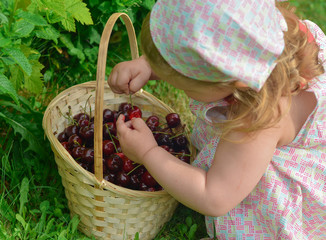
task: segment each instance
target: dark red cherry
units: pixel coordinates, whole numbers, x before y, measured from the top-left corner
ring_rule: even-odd
[[[131,107],[132,109],[132,105],[126,102],[124,102],[120,104],[118,110],[121,112],[127,112]]]
[[[180,126],[181,121],[179,115],[176,113],[170,113],[166,115],[166,119],[167,123],[170,128],[174,128],[178,126],[179,124]]]
[[[136,164],[131,160],[127,158],[124,158],[123,161],[123,171],[127,173],[128,173],[133,170],[136,166]]]
[[[84,113],[79,113],[75,115],[74,115],[73,119],[77,122],[80,120],[84,119],[89,120],[90,120],[90,118],[88,114]]]
[[[89,126],[83,126],[85,127],[81,127],[79,131],[79,135],[85,140],[87,141],[92,140],[93,140],[94,136],[94,129]]]
[[[153,115],[149,117],[148,117],[146,121],[147,126],[152,130],[150,131],[155,131],[155,130],[159,125],[159,118],[157,116]]]
[[[116,154],[115,154],[110,155],[106,160],[106,165],[108,169],[108,171],[113,172],[118,172],[122,170],[123,162],[123,161],[120,156]]]
[[[78,164],[86,170],[90,172],[93,172],[93,167],[86,163],[82,162],[77,162]]]
[[[92,164],[94,161],[94,149],[90,148],[86,148],[88,149],[85,149],[84,154],[82,158],[83,161],[89,164]]]
[[[75,125],[71,125],[64,129],[66,135],[68,138],[73,135],[76,134],[78,134],[79,130],[79,129],[80,128]]]
[[[130,181],[130,176],[126,175],[128,174],[124,172],[120,172],[117,174],[116,183],[119,185],[123,187],[127,187],[129,185]]]
[[[111,140],[104,140],[103,143],[103,156],[108,157],[112,154],[115,153],[115,149],[114,144]]]
[[[187,146],[188,142],[186,136],[182,134],[182,135],[177,136],[172,139],[173,143],[173,147],[175,150],[176,151],[180,151],[178,150],[185,149]]]
[[[141,177],[141,182],[145,183],[148,187],[154,187],[157,183],[156,181],[148,171],[145,171]]]
[[[104,174],[103,178],[108,181],[112,183],[116,183],[117,174],[116,176],[116,174],[111,172],[108,172]]]
[[[74,147],[71,152],[72,153],[72,157],[75,159],[81,159],[83,157],[85,149],[85,147],[81,146],[76,146],[78,147]]]
[[[89,120],[85,119],[81,119],[78,121],[78,125],[81,129],[81,127],[88,126],[89,124]]]
[[[116,128],[115,124],[112,122],[108,122],[104,124],[103,125],[103,138],[106,139],[111,140],[111,137],[116,136],[117,131]]]
[[[158,184],[155,188],[156,191],[160,191],[164,189],[163,188],[162,186]]]
[[[172,146],[172,140],[171,140],[169,135],[165,134],[161,134],[161,136],[160,134],[157,140],[157,142],[159,146],[164,145],[166,145],[170,147]]]
[[[186,163],[190,163],[190,156],[184,155],[179,155],[178,158],[182,161]]]
[[[103,112],[103,121],[104,123],[109,122],[114,122],[114,111],[110,109],[104,109]]]
[[[139,107],[135,106],[134,106],[127,111],[129,118],[129,119],[136,118],[141,118],[142,116],[142,112]]]
[[[70,151],[69,143],[67,141],[65,142],[61,142],[62,145],[65,149]]]
[[[157,190],[153,187],[148,187],[146,190],[146,191],[151,192],[155,192]]]
[[[119,114],[123,114],[125,116],[125,120],[124,121],[126,122],[130,120],[128,113],[129,112],[118,112],[117,115],[116,119],[121,115]]]
[[[68,140],[68,136],[66,134],[64,130],[63,132],[59,133],[57,137],[58,141],[61,142],[66,142]]]
[[[76,134],[74,134],[70,136],[68,140],[69,147],[72,148],[79,146],[82,146],[82,138]]]
[[[130,188],[136,190],[138,190],[140,187],[140,183],[139,176],[135,174],[131,174],[130,177]]]

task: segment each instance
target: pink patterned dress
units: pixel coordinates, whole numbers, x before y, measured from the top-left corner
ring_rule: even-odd
[[[229,240],[242,239],[250,240],[255,239],[273,240],[280,239],[297,239],[302,240],[309,239],[326,240],[326,73],[310,81],[308,91],[314,92],[317,100],[317,104],[314,110],[309,116],[299,133],[291,144],[277,148],[272,159],[260,181],[251,193],[238,205],[224,216],[218,217],[212,217],[206,216],[206,226],[210,238],[215,236],[220,240],[225,239]],[[216,110],[226,105],[225,100],[213,103],[201,103],[192,99],[190,105],[191,110],[197,117],[192,136],[192,143],[200,151],[193,164],[206,170],[210,167],[219,139],[217,135],[218,130],[209,123],[222,117]],[[326,37],[317,25],[309,21],[304,21],[320,47],[319,58],[325,62],[326,46]],[[326,70],[326,61],[323,66]]]

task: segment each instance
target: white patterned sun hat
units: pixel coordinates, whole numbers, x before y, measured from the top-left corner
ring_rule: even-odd
[[[246,84],[251,88],[259,91],[276,65],[276,60],[281,54],[284,48],[283,31],[287,31],[287,25],[282,15],[275,5],[275,0],[263,0],[259,1],[251,0],[158,0],[152,10],[150,20],[150,30],[155,45],[164,59],[176,70],[186,76],[197,80],[218,82],[223,81],[233,81],[238,80]]]

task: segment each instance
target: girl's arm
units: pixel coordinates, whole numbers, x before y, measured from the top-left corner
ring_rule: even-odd
[[[243,143],[234,143],[226,141],[220,141],[217,147],[212,165],[208,172],[196,167],[192,166],[181,161],[163,149],[158,147],[152,134],[142,119],[134,119],[126,124],[120,116],[117,122],[118,134],[123,152],[130,158],[135,161],[144,165],[155,179],[159,182],[162,187],[181,203],[205,215],[212,216],[220,216],[225,214],[237,205],[252,191],[266,170],[268,164],[271,160],[276,147],[281,135],[281,128],[275,128],[263,130],[258,133],[252,138],[248,137]],[[229,139],[237,141],[247,136],[240,133],[233,133],[228,136]],[[141,138],[141,145],[138,143]]]

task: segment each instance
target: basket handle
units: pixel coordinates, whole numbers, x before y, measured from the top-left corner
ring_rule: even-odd
[[[110,37],[114,26],[119,17],[121,17],[126,26],[127,29],[132,59],[135,59],[139,57],[138,47],[136,37],[135,31],[132,23],[128,15],[124,13],[115,13],[110,16],[107,22],[102,33],[99,48],[97,66],[96,86],[95,105],[94,128],[94,170],[95,176],[100,183],[103,179],[103,163],[102,159],[103,155],[102,151],[103,129],[103,111],[104,93],[105,71],[106,67],[107,53]]]

